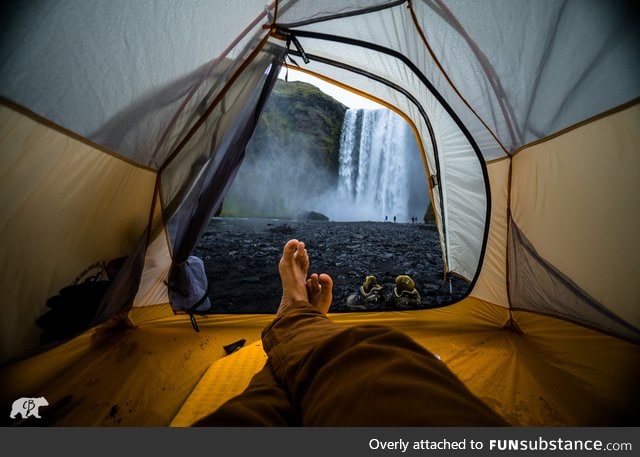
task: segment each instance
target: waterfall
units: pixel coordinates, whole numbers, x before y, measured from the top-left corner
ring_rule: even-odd
[[[418,158],[415,137],[405,121],[392,111],[384,109],[350,109],[346,112],[342,129],[339,162],[339,173],[337,197],[340,203],[339,214],[332,214],[335,220],[384,220],[386,215],[391,222],[395,216],[398,222],[408,222],[414,214],[410,214],[409,205],[412,175],[411,168],[422,164],[414,160]]]

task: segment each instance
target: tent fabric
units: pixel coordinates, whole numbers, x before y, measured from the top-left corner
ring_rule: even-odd
[[[0,16],[0,229],[0,358],[3,364],[3,399],[44,389],[61,407],[86,395],[98,399],[86,409],[72,407],[53,422],[71,424],[133,424],[168,423],[219,352],[178,375],[163,366],[195,357],[185,349],[199,336],[183,313],[198,303],[207,287],[203,267],[185,268],[207,218],[218,208],[242,161],[244,149],[281,65],[297,66],[370,96],[403,115],[417,135],[437,223],[446,275],[459,275],[471,282],[469,299],[440,311],[368,316],[406,329],[428,348],[443,352],[457,342],[447,359],[457,373],[513,423],[539,424],[629,423],[637,398],[625,404],[621,392],[635,392],[631,379],[638,368],[638,234],[640,213],[638,112],[640,56],[637,7],[630,1],[567,0],[548,2],[485,0],[327,0],[244,1],[241,6],[222,0],[159,1],[155,2],[46,0],[3,4]],[[121,257],[127,258],[87,332],[52,349],[40,346],[35,321],[46,309],[46,300],[93,264]],[[237,338],[249,328],[247,341],[257,341],[259,317],[208,317],[223,337]],[[445,340],[427,329],[431,316],[450,313]],[[494,365],[489,355],[472,364],[465,355],[484,350],[502,363]],[[145,399],[126,418],[118,415],[134,397]],[[144,387],[136,378],[157,370],[157,377]],[[154,321],[145,319],[159,309],[167,315]],[[191,292],[177,299],[183,284],[191,284]],[[345,324],[362,318],[344,314]],[[586,348],[598,347],[592,362]],[[166,396],[164,407],[151,400]]]
[[[136,308],[129,314],[127,326],[111,321],[92,328],[75,338],[48,350],[17,361],[1,369],[1,387],[2,405],[38,390],[47,398],[53,411],[49,413],[49,421],[38,422],[44,426],[167,426],[209,365],[225,355],[223,347],[243,338],[250,342],[259,339],[261,330],[273,317],[268,315],[214,315],[198,318],[201,332],[195,332],[188,319],[174,313],[168,304]]]
[[[570,279],[594,301],[632,326],[637,340],[640,327],[640,289],[634,285],[640,266],[640,247],[636,238],[640,230],[640,169],[638,162],[640,107],[637,103],[597,118],[563,134],[520,151],[513,159],[512,194],[513,221],[543,259]],[[541,301],[551,304],[558,290],[519,279],[511,282],[513,288],[520,288],[527,305],[520,300],[512,306],[532,308],[532,288],[547,295]],[[599,324],[601,319],[586,319],[588,323]],[[522,269],[512,265],[511,270],[515,274]],[[614,236],[608,235],[612,227],[616,227]],[[561,300],[563,308],[567,306],[567,300]],[[509,249],[514,256],[520,251]],[[608,164],[615,161],[615,168]]]
[[[542,2],[541,6],[527,1],[505,2],[485,2],[474,7],[471,1],[443,2],[415,2],[414,6],[424,14],[417,14],[428,42],[439,44],[433,49],[455,86],[497,136],[507,151],[511,152],[522,146],[622,104],[635,96],[639,57],[637,46],[638,33],[633,24],[638,13],[625,2],[577,1]],[[430,14],[427,10],[431,4],[438,14]],[[500,30],[500,39],[496,37],[495,30]],[[607,87],[607,94],[603,94],[602,87]],[[475,102],[481,96],[482,102]]]
[[[265,358],[260,342],[260,331],[274,319],[272,315],[212,315],[199,318],[200,333],[194,332],[189,322],[165,305],[132,309],[129,328],[103,324],[56,348],[2,369],[2,401],[6,402],[35,391],[42,392],[57,413],[50,415],[50,426],[187,426],[189,422],[237,393],[264,364]],[[415,312],[337,313],[330,317],[344,326],[375,322],[397,327],[438,355],[471,390],[512,424],[518,426],[591,426],[614,425],[636,414],[639,400],[635,385],[640,352],[637,346],[567,322],[521,311],[514,316],[524,333],[504,329],[510,313],[504,308],[469,298],[449,307]],[[246,340],[245,347],[227,356],[223,347],[242,339]],[[125,377],[127,382],[112,382]]]
[[[637,165],[637,146],[638,104],[633,103],[586,121],[562,133],[522,149],[511,159],[498,160],[489,164],[493,202],[490,236],[482,274],[472,294],[506,306],[552,314],[638,341],[638,288],[632,286],[637,269],[638,245],[634,238],[639,229],[640,201],[637,197],[640,183],[640,169]],[[615,162],[621,167],[614,169],[607,165],[611,157],[602,152],[612,150],[615,144]],[[504,281],[490,279],[495,273],[500,278],[508,274],[509,296],[504,288]],[[620,227],[617,237],[610,237],[608,233],[612,225]],[[616,268],[621,258],[628,258],[622,271]],[[508,206],[512,209],[508,215],[505,211]]]
[[[490,181],[491,193],[491,217],[489,222],[490,227],[486,250],[483,262],[483,267],[476,282],[470,294],[485,301],[509,308],[509,300],[506,283],[504,280],[507,269],[507,215],[509,192],[509,181],[511,161],[508,157],[491,161],[487,166]]]
[[[81,272],[94,263],[126,256],[131,252],[149,219],[150,201],[155,183],[155,173],[109,153],[36,115],[4,100],[0,106],[0,148],[3,152],[1,161],[0,208],[3,222],[0,226],[0,237],[3,241],[0,251],[0,288],[3,294],[1,319],[0,350],[3,360],[15,355],[17,350],[30,349],[38,339],[39,329],[33,323],[44,312],[47,299],[72,282]]]
[[[264,0],[249,0],[239,9],[233,2],[192,0],[182,7],[170,1],[162,0],[148,4],[118,0],[113,2],[64,0],[60,2],[14,2],[3,6],[3,45],[0,52],[2,94],[44,116],[56,123],[138,162],[154,168],[161,167],[168,151],[152,153],[177,110],[186,103],[181,112],[191,113],[201,100],[193,91],[202,87],[198,82],[209,75],[222,87],[220,76],[232,66],[229,62],[243,57],[242,51],[249,41],[255,40],[256,28],[264,36],[261,25],[268,20]]]
[[[206,274],[201,260],[190,256],[214,212],[221,206],[224,196],[244,157],[244,151],[259,119],[259,115],[276,80],[280,67],[278,63],[282,60],[282,50],[267,49],[261,58],[254,59],[252,65],[258,66],[258,71],[244,71],[236,77],[231,88],[231,95],[225,95],[217,109],[207,116],[203,126],[174,152],[169,164],[162,174],[162,182],[165,219],[171,220],[169,227],[174,263],[169,275],[171,302],[177,310],[209,311],[210,307]],[[179,182],[194,183],[190,186],[181,185],[181,190],[171,197],[165,189],[165,182],[175,182],[176,175],[181,177]],[[185,168],[199,177],[190,179],[184,178]],[[170,208],[175,206],[175,200],[181,203],[174,217]]]
[[[149,306],[169,303],[169,292],[166,285],[166,282],[171,264],[171,255],[169,251],[169,243],[167,234],[163,230],[150,244],[145,254],[144,264],[144,268],[141,275],[139,287],[132,307]]]

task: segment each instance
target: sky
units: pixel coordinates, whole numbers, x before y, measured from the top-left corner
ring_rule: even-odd
[[[310,75],[303,72],[296,71],[295,69],[289,68],[287,81],[303,81],[314,85],[322,91],[350,108],[371,109],[378,109],[383,108],[383,106],[363,97]],[[286,69],[283,68],[279,76],[281,79],[285,79]]]

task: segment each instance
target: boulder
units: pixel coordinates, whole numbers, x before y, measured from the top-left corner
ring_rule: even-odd
[[[321,213],[313,211],[309,211],[311,212],[308,212],[306,218],[307,220],[320,221],[329,221],[329,218],[325,215]]]

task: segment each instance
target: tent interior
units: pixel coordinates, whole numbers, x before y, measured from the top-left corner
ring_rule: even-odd
[[[191,254],[209,220],[219,208],[243,160],[245,149],[282,67],[291,66],[379,102],[406,118],[416,136],[435,214],[445,270],[470,282],[468,296],[450,306],[413,311],[339,313],[330,317],[343,326],[372,321],[400,328],[441,358],[470,389],[514,426],[627,426],[640,424],[640,285],[640,108],[639,101],[640,37],[636,4],[623,0],[481,0],[298,0],[229,2],[221,0],[158,1],[153,2],[46,0],[3,3],[0,19],[0,292],[0,391],[7,425],[100,426],[187,426],[244,388],[266,361],[259,334],[274,315],[212,314],[203,262]],[[48,309],[48,299],[90,274],[103,286],[98,299],[72,310],[83,324],[74,334],[42,341],[38,320]],[[49,404],[38,418],[7,419],[14,399],[45,396]],[[227,347],[244,340],[240,350]]]

